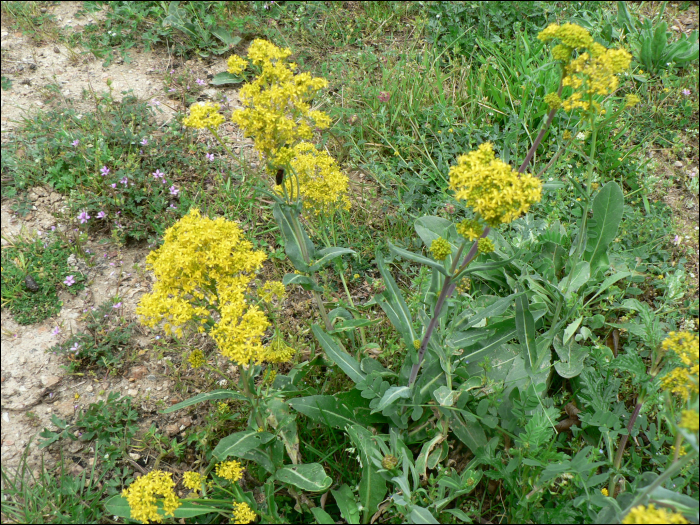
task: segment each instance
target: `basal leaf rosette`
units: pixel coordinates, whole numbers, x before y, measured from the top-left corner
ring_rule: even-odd
[[[290,150],[289,163],[295,174],[289,173],[284,178],[284,190],[291,200],[295,200],[300,197],[303,202],[304,209],[316,215],[332,213],[337,208],[349,209],[350,202],[347,196],[348,188],[348,177],[342,173],[335,159],[324,150],[318,150],[312,143],[302,142]],[[277,189],[278,193],[283,193],[281,184]]]
[[[244,238],[238,225],[223,218],[211,219],[201,216],[195,208],[165,232],[164,244],[147,257],[147,266],[154,271],[156,282],[151,293],[143,296],[137,308],[137,314],[141,315],[143,324],[153,327],[162,322],[166,331],[182,336],[182,325],[193,320],[200,333],[212,326],[211,332],[224,354],[240,363],[247,363],[258,354],[259,340],[267,327],[267,319],[256,306],[248,306],[245,294],[251,280],[266,258],[262,251],[254,251],[251,243]],[[223,332],[235,335],[231,342],[222,339]],[[238,347],[243,344],[247,345],[245,352]]]
[[[458,164],[450,168],[450,187],[455,193],[455,197],[466,202],[488,226],[494,227],[498,225],[511,222],[529,210],[530,206],[541,199],[541,181],[530,174],[519,174],[503,161],[495,157],[491,143],[483,143],[478,149],[458,158]],[[465,236],[478,229],[478,223],[465,228]]]

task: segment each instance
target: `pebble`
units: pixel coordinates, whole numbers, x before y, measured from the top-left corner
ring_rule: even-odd
[[[674,166],[677,167],[683,167],[683,165],[684,165],[682,161],[676,161],[675,163],[674,161]]]

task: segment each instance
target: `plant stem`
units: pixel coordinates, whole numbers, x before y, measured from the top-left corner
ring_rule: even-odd
[[[430,321],[428,327],[421,343],[418,358],[418,363],[413,365],[409,378],[408,386],[412,387],[416,380],[418,372],[421,366],[428,344],[436,325],[445,301],[453,292],[457,285],[453,280],[454,275],[448,275],[446,278],[439,296],[436,303],[433,316]],[[477,255],[478,240],[473,243],[472,247],[466,256],[463,263],[458,271],[455,275],[460,275]],[[491,229],[487,226],[482,233],[481,238],[486,238]]]
[[[608,489],[611,496],[614,495],[614,488],[616,481],[617,472],[621,464],[622,457],[630,434],[643,405],[644,401],[640,396],[627,425],[627,434],[622,436],[616,454],[613,464],[613,472],[611,476]]]

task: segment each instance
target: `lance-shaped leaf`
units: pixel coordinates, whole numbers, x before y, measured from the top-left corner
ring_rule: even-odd
[[[425,216],[416,220],[414,224],[414,228],[426,247],[430,247],[433,241],[440,237],[448,240],[452,237],[456,235],[452,221],[436,216]]]
[[[175,411],[201,402],[224,399],[234,399],[242,401],[247,401],[247,399],[244,395],[228,390],[216,390],[209,392],[200,394],[189,399],[171,406],[161,412],[162,414],[170,413]]]
[[[315,273],[334,259],[345,254],[356,254],[356,252],[348,248],[330,247],[321,250],[316,253],[316,257],[320,258],[315,261],[309,269],[309,273]]]
[[[331,491],[335,499],[342,516],[348,524],[360,524],[360,512],[352,490],[347,484],[343,484],[336,490]]]
[[[398,247],[389,242],[388,244],[391,252],[396,254],[405,259],[425,265],[435,269],[447,277],[448,273],[443,263],[423,256]]]
[[[384,264],[383,260],[379,252],[376,253],[376,262],[387,290],[375,296],[376,301],[383,310],[396,330],[400,333],[408,347],[411,348],[414,341],[417,337],[413,328],[411,315],[407,305],[394,279]]]
[[[315,463],[310,464],[288,465],[277,470],[275,477],[278,481],[292,485],[302,490],[313,492],[322,492],[328,489],[332,483],[332,479],[326,475],[322,465]]]
[[[558,286],[558,289],[563,293],[565,298],[568,299],[572,294],[577,292],[580,287],[587,283],[590,277],[591,269],[589,261],[579,261],[571,271],[570,275],[563,277]]]
[[[411,389],[406,386],[393,386],[388,388],[382,397],[377,406],[373,409],[371,413],[379,412],[396,402],[399,399],[406,399],[410,397]]]
[[[363,522],[368,523],[370,517],[377,512],[379,504],[383,501],[387,491],[386,482],[379,473],[371,458],[383,455],[374,441],[376,439],[372,433],[361,425],[351,425],[346,430],[351,439],[360,453],[362,460],[362,474],[358,490],[361,505],[363,508]]]
[[[244,81],[244,77],[237,75],[232,74],[228,72],[220,72],[215,75],[211,81],[211,84],[216,85],[239,84]]]
[[[316,291],[322,291],[322,288],[318,286],[313,278],[311,277],[299,274],[286,274],[283,278],[283,283],[285,286],[292,285],[297,285],[301,286],[304,290],[309,291],[313,290]]]
[[[342,429],[349,425],[357,424],[358,423],[351,409],[341,403],[335,396],[329,395],[316,395],[291,399],[288,403],[292,408],[314,420],[325,424],[329,426]]]
[[[180,506],[174,511],[174,518],[190,518],[210,513],[218,513],[222,510],[215,507],[211,507],[192,502],[182,502]],[[104,504],[104,508],[109,515],[117,516],[128,519],[132,519],[131,514],[131,509],[126,499],[121,494],[117,494],[107,500]],[[160,516],[165,517],[165,514],[162,508],[161,502],[157,511]]]
[[[520,342],[525,362],[526,370],[531,371],[536,369],[538,360],[535,325],[534,319],[530,311],[527,297],[524,295],[516,298],[516,313],[515,317],[517,334]]]
[[[229,456],[241,457],[249,451],[256,448],[260,445],[269,442],[275,435],[267,432],[258,432],[254,430],[248,430],[234,433],[220,440],[212,454],[221,462]]]
[[[475,456],[478,452],[479,448],[484,447],[487,443],[487,438],[481,425],[476,421],[463,421],[461,417],[455,412],[450,420],[450,426],[457,438],[469,448]]]
[[[304,259],[303,252],[304,247],[310,261],[315,256],[316,252],[313,244],[300,224],[295,211],[288,206],[276,202],[273,206],[273,215],[281,231],[285,244],[285,252],[296,269],[301,272],[307,272],[309,268]]]
[[[593,201],[592,209],[595,225],[587,231],[588,239],[586,249],[585,258],[590,264],[592,274],[600,266],[607,264],[607,247],[616,236],[623,212],[624,199],[622,190],[616,182],[612,181],[602,187]]]
[[[452,328],[456,330],[466,330],[476,325],[482,320],[500,315],[514,304],[514,300],[525,292],[519,292],[497,300],[485,308],[481,308],[478,312],[472,314],[465,312],[456,317],[452,324]]]
[[[312,329],[317,339],[323,348],[328,358],[330,359],[338,366],[356,383],[363,381],[366,376],[362,371],[358,362],[349,354],[340,348],[336,342],[317,325],[313,325]]]

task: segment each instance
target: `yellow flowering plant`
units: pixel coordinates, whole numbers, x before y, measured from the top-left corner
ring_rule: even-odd
[[[128,502],[132,518],[146,522],[158,520],[155,495],[164,496],[164,511],[178,518],[178,511],[188,516],[222,511],[221,504],[237,524],[254,521],[260,511],[251,493],[243,493],[238,484],[244,472],[243,464],[230,456],[258,462],[262,471],[272,474],[288,470],[302,477],[288,476],[284,482],[288,492],[298,497],[296,490],[325,491],[332,482],[319,463],[302,464],[299,457],[296,420],[273,381],[277,367],[293,358],[295,350],[284,342],[277,326],[277,318],[286,294],[284,283],[271,280],[254,287],[255,275],[267,257],[261,250],[255,250],[236,223],[221,218],[209,219],[194,208],[165,233],[163,245],[147,257],[147,267],[153,271],[156,279],[151,292],[143,296],[137,308],[142,323],[152,328],[161,327],[172,335],[183,338],[186,330],[208,334],[216,344],[220,356],[235,366],[223,372],[199,348],[188,353],[187,360],[192,367],[204,367],[235,387],[203,393],[166,409],[165,414],[202,402],[232,399],[246,404],[248,413],[247,430],[236,432],[221,440],[214,450],[209,464],[202,473],[187,473],[183,479],[184,487],[201,494],[201,498],[176,499],[172,492],[173,483],[168,474],[155,473],[134,484],[122,495]],[[271,478],[266,493],[268,500],[266,520],[280,521],[274,510],[275,481]],[[221,490],[234,495],[223,504]],[[272,338],[265,341],[271,327],[270,319],[275,327]],[[285,465],[284,449],[292,461],[292,466]],[[204,503],[194,513],[192,502]],[[217,475],[211,482],[206,480],[212,471]],[[231,417],[220,410],[222,417]]]

